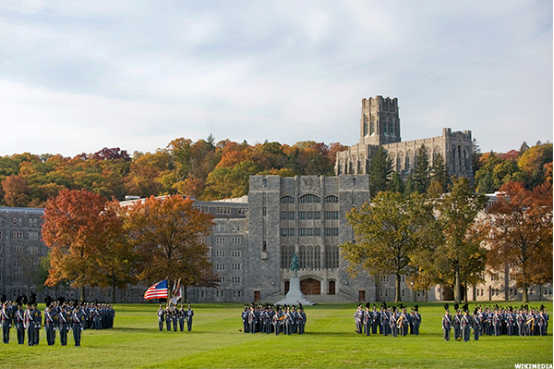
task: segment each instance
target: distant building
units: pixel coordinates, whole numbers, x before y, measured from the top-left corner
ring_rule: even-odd
[[[418,149],[423,145],[427,148],[429,163],[432,166],[437,155],[441,154],[446,164],[450,176],[454,175],[461,177],[473,178],[472,163],[472,142],[471,131],[454,132],[449,128],[443,128],[442,136],[402,142],[398,102],[397,98],[390,99],[378,95],[374,98],[362,99],[362,106],[360,124],[360,138],[359,143],[349,147],[348,150],[336,153],[335,174],[367,174],[372,157],[379,146],[383,146],[392,162],[392,169],[406,176],[414,171]]]

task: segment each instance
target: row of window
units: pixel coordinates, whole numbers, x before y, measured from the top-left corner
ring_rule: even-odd
[[[216,207],[215,210],[216,214],[220,214],[227,215],[231,214],[231,207]],[[202,205],[194,206],[194,208],[198,210],[203,213],[209,213],[209,206]],[[237,214],[240,215],[246,215],[248,212],[248,208],[238,208],[237,210]]]
[[[226,225],[224,224],[217,224],[215,227],[215,231],[218,232],[225,232],[226,230]],[[241,230],[241,225],[239,224],[232,224],[231,226],[231,230],[234,232],[240,232]]]
[[[242,268],[242,264],[240,263],[232,263],[231,265],[231,269],[234,270],[241,270]],[[216,270],[221,271],[225,270],[225,264],[223,263],[216,263]]]
[[[27,252],[31,254],[38,254],[39,252],[39,247],[37,246],[31,246],[27,247]],[[23,246],[20,245],[16,245],[12,247],[12,251],[14,254],[23,253]],[[0,245],[0,252],[2,252],[2,245]],[[0,262],[1,264],[1,260]]]
[[[324,258],[322,260],[322,251],[321,246],[299,246],[298,261],[300,269],[316,270],[324,268],[331,269],[337,269],[339,266],[339,250],[338,246],[326,246]],[[296,250],[295,246],[281,246],[281,268],[288,269],[292,260],[293,255]]]
[[[321,198],[319,196],[311,194],[310,194],[299,197],[299,202],[302,203],[319,203],[321,202]],[[325,197],[324,201],[327,203],[338,203],[338,197],[333,195]],[[283,196],[281,199],[281,203],[294,203],[295,201],[294,197],[290,196]]]
[[[22,267],[23,265],[23,259],[15,259],[17,260],[13,260],[13,266],[16,267]],[[39,263],[39,260],[33,260],[31,263],[32,267],[37,268]],[[2,261],[0,258],[0,266],[2,265]]]
[[[232,296],[235,297],[243,297],[243,291],[239,290],[233,290],[232,292]],[[205,291],[203,290],[197,290],[196,293],[197,298],[202,298],[206,297]],[[224,291],[222,291],[216,290],[216,297],[224,297]]]
[[[231,243],[235,245],[242,244],[242,238],[240,237],[234,237],[232,238],[231,239]],[[215,240],[215,244],[218,245],[224,245],[225,243],[225,238],[223,237],[216,237]]]
[[[225,256],[225,250],[217,250],[215,253],[215,257],[218,258],[224,258]],[[241,256],[241,251],[239,250],[231,250],[231,256],[235,258],[240,258]]]
[[[37,227],[39,224],[38,218],[29,218],[28,221],[28,226],[31,227]],[[13,218],[12,221],[12,225],[15,226],[19,226],[19,227],[23,226],[23,219],[21,218]],[[0,225],[4,224],[3,223],[3,218],[0,217]]]
[[[321,220],[321,211],[299,211],[299,220]],[[281,211],[281,220],[295,220],[295,211]],[[325,220],[339,220],[339,211],[325,211]]]
[[[299,228],[299,237],[309,237],[311,236],[320,237],[322,233],[320,228]],[[296,237],[296,228],[281,228],[281,237]],[[339,228],[324,228],[324,235],[327,237],[339,237]]]
[[[20,240],[24,239],[24,232],[20,231],[13,231],[12,234],[12,239],[16,240]],[[38,240],[39,238],[39,236],[38,232],[28,232],[27,234],[27,238],[30,240]],[[3,231],[0,231],[0,239],[4,238],[3,237]]]
[[[397,280],[391,276],[387,275],[385,275],[380,277],[380,282],[383,283],[395,280]],[[400,278],[401,282],[405,282],[405,276],[400,276]]]

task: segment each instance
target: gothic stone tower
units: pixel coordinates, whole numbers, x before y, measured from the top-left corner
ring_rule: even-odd
[[[471,131],[464,131],[454,132],[449,128],[444,128],[442,136],[402,142],[400,134],[400,124],[398,103],[397,98],[384,98],[380,95],[374,98],[362,99],[362,110],[360,122],[360,142],[337,154],[335,168],[335,174],[367,174],[372,157],[379,145],[383,146],[392,162],[394,170],[405,176],[413,173],[418,149],[423,145],[427,147],[429,163],[433,165],[436,157],[439,153],[446,162],[450,175],[454,175],[473,178],[471,161],[472,151],[472,142]]]
[[[372,145],[377,146],[401,141],[400,130],[400,124],[398,102],[397,98],[383,98],[381,95],[374,98],[362,99],[362,109],[360,123],[360,144],[365,145]]]

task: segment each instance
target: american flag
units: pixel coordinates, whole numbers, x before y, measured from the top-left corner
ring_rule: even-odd
[[[165,279],[157,283],[152,286],[145,292],[144,299],[168,298],[168,283],[167,279]]]

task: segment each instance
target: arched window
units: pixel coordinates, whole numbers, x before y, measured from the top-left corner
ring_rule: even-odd
[[[310,270],[312,270],[314,266],[314,250],[313,246],[307,246],[306,264],[306,268]]]
[[[293,197],[289,196],[285,196],[281,198],[281,203],[285,204],[286,203],[293,203],[295,202]]]
[[[315,246],[314,251],[314,269],[318,270],[321,269],[321,246]]]
[[[339,202],[339,198],[337,196],[331,195],[326,197],[325,198],[325,203],[337,203]]]
[[[299,264],[299,268],[301,269],[305,269],[306,267],[306,246],[300,246]]]
[[[300,203],[320,203],[320,197],[315,195],[309,194],[301,197],[300,198]]]

